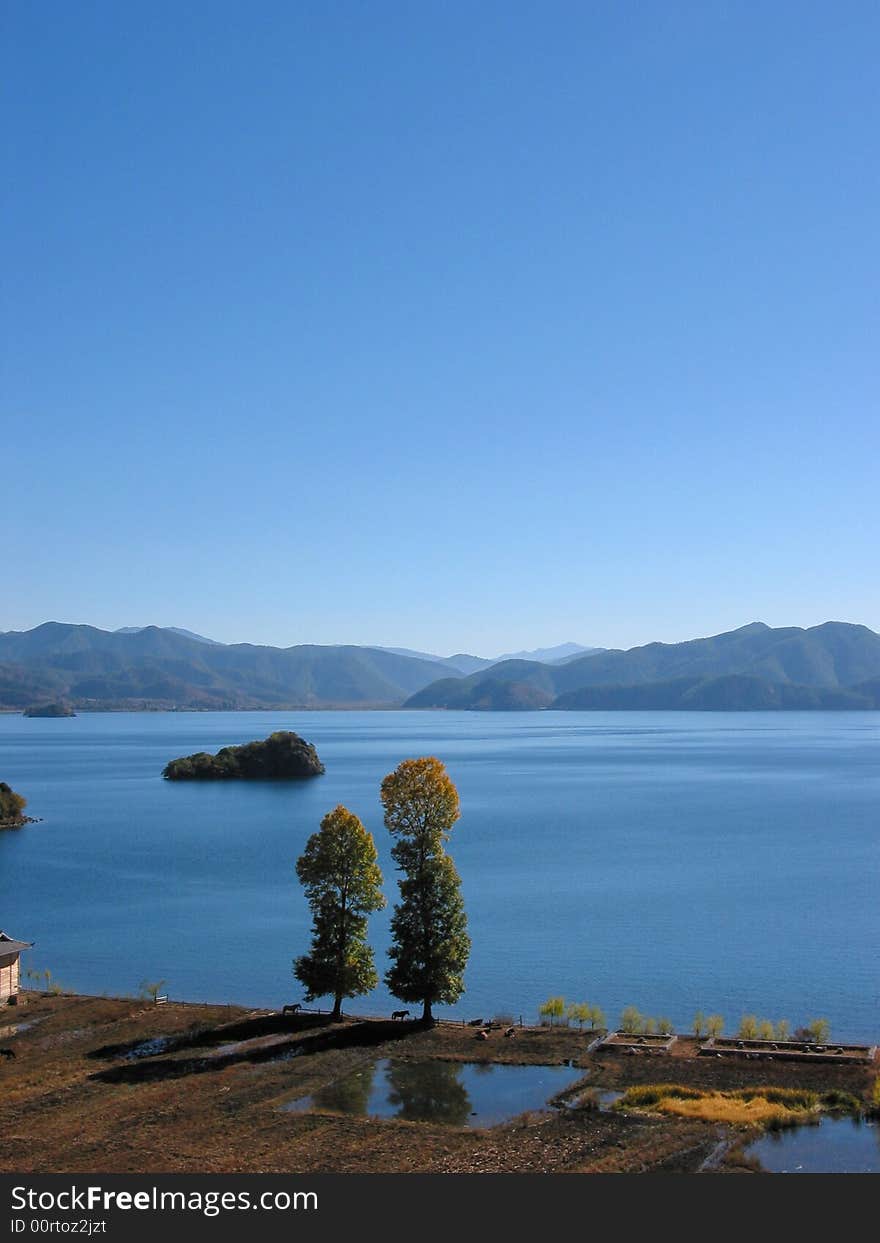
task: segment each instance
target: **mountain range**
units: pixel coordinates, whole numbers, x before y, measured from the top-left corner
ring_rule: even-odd
[[[404,706],[424,708],[510,709],[515,708],[610,709],[876,708],[880,706],[880,635],[861,625],[830,622],[806,630],[797,627],[773,628],[758,622],[715,636],[674,644],[654,643],[632,649],[599,651],[552,665],[514,659],[462,678],[445,678],[413,694]]]
[[[243,644],[220,644],[177,628],[143,627],[110,632],[90,626],[48,622],[29,631],[0,633],[0,708],[19,709],[50,700],[64,700],[79,708],[210,708],[214,709],[368,707],[459,708],[482,710],[676,708],[701,709],[880,708],[880,636],[863,626],[834,622],[810,628],[771,628],[758,622],[721,635],[675,644],[654,643],[627,650],[581,649],[571,644],[493,661],[464,654],[444,658],[405,649],[308,645],[280,648]]]

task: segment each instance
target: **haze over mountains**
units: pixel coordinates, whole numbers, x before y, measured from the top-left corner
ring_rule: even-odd
[[[807,629],[752,624],[724,634],[677,644],[654,643],[626,651],[587,649],[571,644],[537,650],[532,659],[502,658],[493,661],[464,654],[444,658],[411,651],[354,646],[300,645],[284,649],[246,644],[220,644],[177,628],[144,627],[108,632],[90,626],[48,622],[29,631],[0,633],[0,708],[17,709],[49,700],[67,700],[78,708],[213,708],[217,709],[363,707],[460,708],[482,710],[533,709],[686,709],[880,708],[880,636],[864,626],[833,622]]]

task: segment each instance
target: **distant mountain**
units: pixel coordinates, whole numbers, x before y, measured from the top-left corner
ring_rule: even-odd
[[[381,649],[399,654],[426,660],[431,660],[462,673],[468,675],[510,660],[529,660],[541,663],[560,663],[590,653],[598,652],[605,649],[588,647],[574,643],[566,643],[557,646],[501,655],[493,658],[483,658],[464,653],[460,653],[447,657],[443,657],[403,648],[385,648]]]
[[[215,646],[225,646],[219,642],[188,630],[176,627],[164,627],[168,632],[182,636],[203,643]],[[135,634],[140,633],[149,627],[124,627],[112,632],[118,634]]]
[[[864,626],[832,622],[806,630],[794,627],[773,629],[758,622],[724,634],[677,644],[654,643],[627,651],[601,651],[553,665],[514,659],[453,682],[446,678],[414,693],[406,707],[497,708],[512,695],[523,701],[528,687],[538,706],[570,707],[682,706],[681,697],[688,696],[687,706],[836,707],[872,707],[874,679],[880,678],[880,637]],[[847,692],[847,696],[805,694],[808,689]],[[749,681],[723,681],[736,675]]]
[[[404,648],[381,648],[377,650],[386,651],[398,655],[422,660],[435,662],[447,668],[455,670],[463,674],[469,674],[490,666],[494,662],[490,660],[463,653],[456,654],[448,657],[443,657]]]
[[[362,647],[304,645],[283,649],[242,644],[209,644],[166,629],[150,627],[126,633],[103,631],[93,627],[49,622],[30,631],[0,633],[0,706],[21,707],[47,698],[68,700],[76,707],[212,707],[217,708],[395,706],[437,677],[437,663]]]
[[[554,709],[607,710],[643,710],[648,709],[737,711],[741,710],[820,709],[862,709],[875,707],[872,697],[848,690],[775,683],[747,675],[733,674],[714,678],[685,677],[669,681],[630,686],[590,686],[562,695],[553,702]]]
[[[510,660],[529,660],[541,663],[555,664],[570,660],[576,657],[605,650],[569,642],[554,647],[537,649],[506,654],[496,658],[490,663],[495,664]]]
[[[148,627],[109,632],[89,626],[50,622],[29,631],[0,633],[0,708],[21,710],[31,705],[63,700],[76,708],[215,708],[430,707],[480,710],[674,708],[691,709],[880,708],[880,636],[863,626],[833,622],[808,629],[771,627],[756,623],[719,635],[677,644],[651,644],[625,651],[593,651],[555,662],[511,658],[497,663],[465,655],[443,658],[369,647],[302,645],[282,649],[248,644],[218,644],[169,628]],[[561,649],[539,649],[545,655]]]

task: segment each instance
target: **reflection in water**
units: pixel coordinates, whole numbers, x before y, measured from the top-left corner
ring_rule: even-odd
[[[441,1061],[427,1063],[392,1061],[388,1069],[388,1104],[396,1108],[396,1117],[412,1121],[428,1120],[461,1127],[466,1124],[472,1111],[470,1097],[461,1080],[463,1066]]]
[[[366,1116],[438,1123],[453,1126],[491,1126],[525,1111],[543,1108],[551,1097],[567,1088],[583,1076],[582,1071],[566,1066],[503,1065],[381,1059],[307,1097],[294,1100],[282,1108],[286,1111],[301,1112],[312,1109]]]
[[[362,1116],[370,1112],[368,1106],[373,1089],[376,1069],[376,1063],[369,1063],[362,1070],[320,1089],[310,1098],[313,1108]]]

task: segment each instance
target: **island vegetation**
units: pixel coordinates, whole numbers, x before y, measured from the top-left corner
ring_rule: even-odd
[[[27,803],[26,799],[14,791],[6,782],[0,782],[0,829],[18,828],[28,822],[29,818],[23,814]]]
[[[72,717],[76,716],[74,709],[67,703],[62,700],[49,703],[33,705],[25,709],[23,716],[31,718],[53,718]]]
[[[167,780],[281,779],[296,779],[320,775],[326,771],[314,747],[295,733],[288,731],[276,731],[261,741],[254,741],[241,745],[224,747],[214,755],[202,752],[170,761],[162,772]]]

